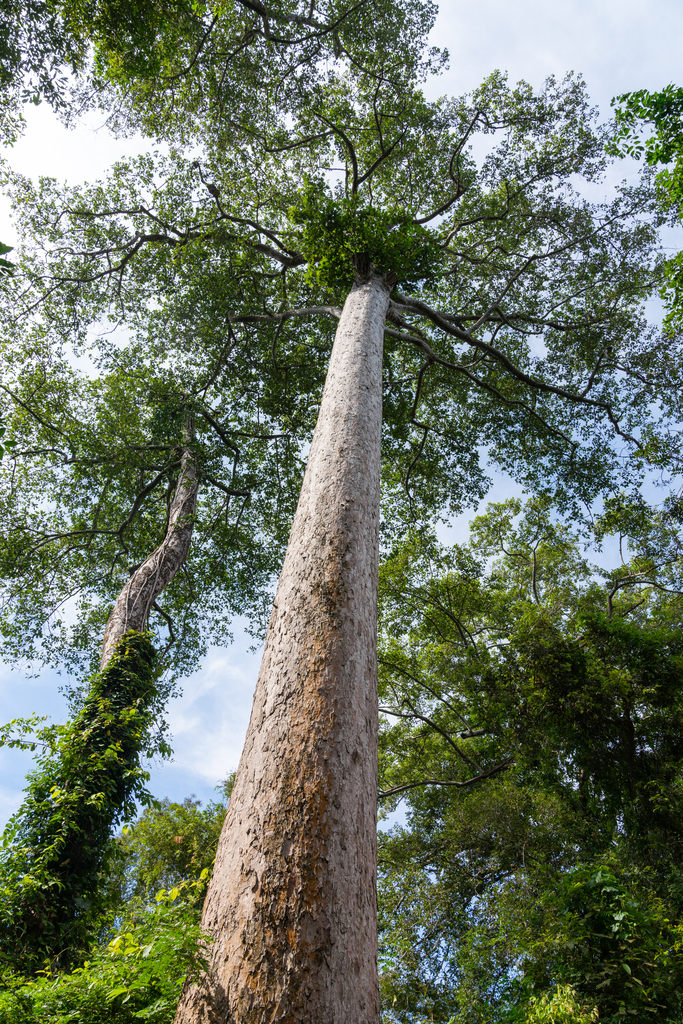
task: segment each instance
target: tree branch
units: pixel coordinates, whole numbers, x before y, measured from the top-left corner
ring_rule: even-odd
[[[428,785],[449,786],[463,788],[490,777],[502,771],[507,770],[514,764],[514,757],[510,757],[500,764],[490,769],[464,781],[454,780],[425,779],[392,787],[390,789],[378,792],[378,798],[384,798],[419,787]]]
[[[522,409],[535,419],[547,430],[570,445],[574,445],[569,437],[557,428],[552,426],[529,405],[520,400],[508,398],[494,386],[474,375],[466,367],[456,364],[437,356],[424,339],[403,333],[385,326],[385,334],[413,344],[420,348],[433,362],[462,374],[479,387],[500,399],[506,405]],[[409,329],[414,329],[410,325],[404,324]]]
[[[465,753],[445,730],[441,729],[432,719],[417,712],[411,704],[405,699],[402,703],[410,708],[411,714],[407,714],[399,712],[380,706],[378,710],[382,713],[395,717],[409,720],[418,719],[431,727],[447,741],[457,753],[459,757],[472,767],[481,772],[480,766]]]
[[[450,323],[438,312],[419,300],[410,298],[397,292],[392,303],[419,312],[447,333],[484,353],[504,367],[510,374],[518,380],[537,390],[553,394],[579,404],[583,404],[604,410],[618,435],[634,444],[638,448],[642,447],[637,439],[621,430],[619,423],[614,414],[610,404],[606,401],[590,398],[547,383],[520,370],[502,351],[487,343],[474,337],[468,332]],[[457,368],[453,363],[452,368]]]

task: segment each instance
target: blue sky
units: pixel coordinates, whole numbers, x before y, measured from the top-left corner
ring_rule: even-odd
[[[428,88],[432,95],[463,93],[474,87],[495,68],[509,71],[512,82],[524,78],[537,89],[548,75],[562,76],[568,71],[583,73],[591,97],[604,117],[609,116],[609,101],[615,94],[639,88],[658,88],[672,81],[682,85],[683,4],[669,0],[576,0],[572,2],[479,0],[475,3],[443,2],[431,40],[450,51],[450,70]],[[249,652],[251,641],[236,622],[232,646],[210,651],[201,670],[185,682],[183,695],[171,703],[169,714],[175,753],[173,762],[151,766],[151,787],[155,795],[179,799],[193,792],[205,801],[213,796],[215,784],[237,766],[247,724],[260,656]],[[113,140],[92,116],[74,131],[66,131],[45,106],[27,110],[27,133],[5,157],[16,170],[34,176],[45,174],[75,183],[101,176],[115,159],[141,151],[141,140]],[[48,670],[32,680],[21,671],[0,667],[0,722],[35,712],[63,719],[64,703],[59,693],[60,678]],[[30,764],[30,755],[0,749],[0,825],[19,806],[24,775]],[[5,201],[0,199],[0,239],[10,243],[14,237]],[[498,500],[518,490],[498,476],[490,499]],[[454,540],[467,529],[462,518],[451,531]],[[625,163],[622,174],[633,173]]]

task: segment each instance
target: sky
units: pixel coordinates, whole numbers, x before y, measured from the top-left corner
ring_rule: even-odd
[[[565,0],[561,3],[544,0],[478,0],[474,2],[442,2],[431,42],[450,51],[450,69],[427,88],[431,96],[469,92],[495,69],[507,71],[513,83],[523,78],[538,90],[548,76],[563,77],[569,70],[582,74],[602,117],[609,117],[611,97],[638,88],[657,89],[671,82],[681,84],[681,44],[683,40],[683,4],[678,0]],[[174,761],[150,765],[150,787],[155,796],[181,799],[193,793],[205,801],[215,796],[214,786],[237,766],[248,721],[261,654],[249,652],[251,641],[238,620],[233,626],[234,642],[230,647],[210,650],[201,669],[184,682],[182,695],[171,703],[168,717],[173,735]],[[45,105],[28,108],[26,135],[5,155],[12,168],[29,176],[47,175],[76,184],[103,176],[113,160],[145,150],[143,139],[124,140],[111,138],[95,116],[70,132],[63,128]],[[37,712],[58,721],[64,719],[65,703],[59,693],[60,678],[53,671],[44,671],[39,678],[27,678],[24,672],[0,667],[0,722]],[[23,778],[31,763],[30,754],[0,748],[0,828],[20,804]],[[6,201],[0,197],[0,239],[10,245],[15,236]],[[499,500],[519,490],[510,482],[499,476],[486,500]],[[454,540],[466,533],[466,520],[462,516],[449,533]]]

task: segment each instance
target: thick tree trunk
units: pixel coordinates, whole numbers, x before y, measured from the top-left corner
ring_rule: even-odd
[[[295,1024],[378,1024],[380,1016],[377,965],[376,870],[377,727],[376,632],[378,569],[382,346],[390,286],[375,274],[353,286],[339,323],[309,459],[270,622],[247,736],[203,913],[202,926],[216,938],[211,947],[212,972],[204,985],[185,988],[175,1024]]]
[[[182,450],[180,471],[170,511],[166,534],[161,544],[132,574],[119,595],[106,625],[101,658],[101,669],[105,668],[113,653],[118,639],[129,630],[143,631],[146,627],[150,609],[158,596],[170,582],[187,557],[192,536],[198,487],[198,477],[194,457],[188,445],[194,435],[194,423],[189,416],[185,423],[184,440],[186,445]]]

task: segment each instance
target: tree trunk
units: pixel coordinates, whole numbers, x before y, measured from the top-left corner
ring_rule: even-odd
[[[185,423],[180,472],[169,514],[169,519],[164,539],[161,544],[132,574],[119,595],[106,625],[101,658],[101,671],[108,664],[119,638],[130,630],[141,632],[146,628],[149,612],[156,599],[170,582],[187,557],[192,536],[198,487],[198,477],[194,457],[188,445],[194,436],[194,420],[188,415]]]
[[[376,631],[378,568],[382,354],[384,326],[390,288],[385,280],[373,274],[355,285],[345,303],[337,331],[313,442],[270,621],[247,734],[201,922],[215,940],[210,949],[213,970],[204,984],[185,987],[175,1024],[295,1024],[378,1024],[380,1015],[377,965],[376,851],[377,723]]]

